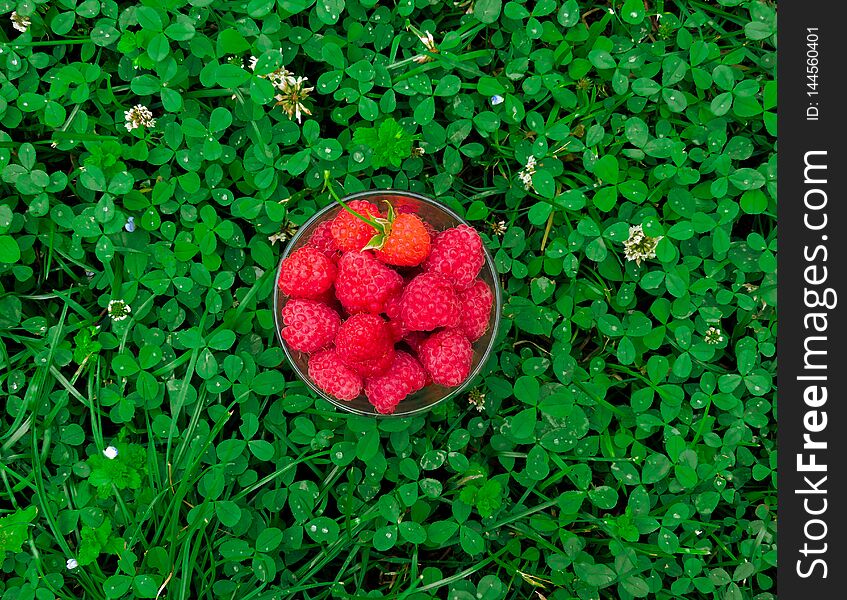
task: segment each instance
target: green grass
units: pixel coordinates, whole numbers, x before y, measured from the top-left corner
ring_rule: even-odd
[[[766,599],[775,597],[776,14],[774,4],[755,0],[582,2],[318,0],[128,2],[6,2],[0,39],[0,590],[0,600],[142,598],[247,600],[388,598],[397,599]],[[323,185],[326,170],[339,191],[404,188],[438,198],[477,227],[495,258],[505,301],[496,352],[471,392],[420,417],[376,421],[340,413],[296,379],[276,341],[271,301],[278,255],[293,231],[332,199]],[[281,67],[308,79],[301,124],[278,106],[272,73]],[[124,113],[139,104],[149,109],[129,131]],[[24,33],[12,28],[11,10],[31,22]],[[128,317],[117,319],[110,300],[126,302]],[[423,32],[431,32],[436,48],[424,47]]]

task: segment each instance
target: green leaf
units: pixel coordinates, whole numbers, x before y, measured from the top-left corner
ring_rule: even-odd
[[[11,235],[0,235],[0,263],[4,263],[8,264],[15,263],[21,258],[21,253],[17,242]]]
[[[644,20],[645,16],[644,4],[642,0],[626,0],[620,10],[621,18],[626,22],[632,24],[637,24]]]
[[[36,506],[30,506],[25,509],[19,509],[3,517],[0,517],[0,556],[5,552],[19,553],[22,549],[22,546],[29,536],[28,527],[34,520],[37,514],[38,510]]]
[[[500,14],[502,6],[502,0],[476,0],[473,6],[473,13],[476,18],[483,23],[492,24],[496,22]]]
[[[340,529],[337,522],[327,517],[317,517],[309,522],[306,526],[306,531],[310,538],[319,543],[331,543],[337,540],[339,535]]]

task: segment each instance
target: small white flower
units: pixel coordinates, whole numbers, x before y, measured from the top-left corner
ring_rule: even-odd
[[[31,20],[28,17],[20,15],[15,11],[13,11],[10,16],[13,28],[18,31],[23,33],[27,31],[31,24]]]
[[[67,570],[71,570],[75,569],[79,566],[77,560],[73,558],[67,559],[66,566]]]
[[[131,307],[124,300],[111,300],[108,305],[107,310],[110,317],[115,321],[120,321],[126,319],[129,315],[131,311]]]
[[[705,342],[712,345],[716,345],[724,341],[724,337],[721,331],[716,327],[713,326],[708,328],[705,334],[704,339]]]
[[[128,132],[141,127],[151,128],[155,127],[156,122],[151,111],[146,107],[140,104],[138,104],[125,112],[125,126]]]
[[[108,446],[103,452],[104,456],[109,459],[112,460],[118,456],[118,452],[117,448],[113,446]]]
[[[422,34],[418,34],[419,39],[424,45],[427,51],[431,53],[436,54],[440,52],[432,34],[428,30]],[[436,60],[432,56],[426,55],[416,55],[413,60],[417,63],[422,64]]]
[[[126,231],[130,232],[134,232],[136,228],[136,227],[133,216],[129,216],[131,217],[128,217],[127,221],[124,227]]]
[[[257,63],[258,60],[256,56],[251,55],[248,60],[248,66],[250,70],[255,71]]]
[[[629,238],[624,242],[625,250],[625,256],[628,261],[635,261],[639,266],[642,260],[656,258],[656,246],[663,236],[656,237],[652,237],[645,235],[640,224],[629,227]]]
[[[703,532],[702,530],[698,529],[696,530],[695,531],[695,535],[700,536]]]
[[[425,149],[421,147],[416,147],[411,150],[411,156],[419,157],[425,155]]]
[[[277,106],[280,106],[290,119],[296,119],[299,124],[303,114],[312,115],[311,111],[302,102],[308,98],[309,94],[314,88],[305,86],[309,78],[303,77],[294,77],[289,74],[284,76],[279,87],[281,93],[275,96]]]
[[[478,412],[483,412],[485,405],[485,393],[484,393],[477,389],[472,389],[468,396],[469,403],[475,407]]]
[[[502,236],[507,230],[507,226],[505,220],[499,220],[501,221],[494,222],[490,224],[493,234],[498,236]]]
[[[527,160],[527,162],[523,169],[519,171],[518,176],[522,183],[523,183],[526,190],[530,190],[533,186],[532,179],[532,175],[535,173],[536,159],[534,155],[530,155]]]
[[[504,102],[505,100],[503,96],[498,95],[494,95],[490,97],[490,102],[492,106],[494,106],[498,105]]]

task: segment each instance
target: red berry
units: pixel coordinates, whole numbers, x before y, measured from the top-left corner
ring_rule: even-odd
[[[365,393],[371,404],[382,414],[390,414],[394,412],[398,403],[410,394],[419,390],[425,385],[426,376],[423,368],[417,360],[407,353],[401,351],[396,353],[393,362],[385,374],[369,378],[365,381]]]
[[[440,232],[433,240],[430,255],[424,265],[424,271],[439,273],[449,279],[458,290],[464,290],[471,286],[481,269],[485,261],[482,241],[476,230],[467,225],[460,225]]]
[[[430,237],[430,241],[431,243],[433,238],[434,239],[438,232],[429,222],[423,220],[423,224],[428,233]]]
[[[478,340],[485,333],[489,324],[491,311],[494,301],[494,296],[491,290],[483,280],[477,280],[467,291],[459,292],[460,312],[460,327],[471,342]]]
[[[436,273],[422,273],[414,278],[405,288],[401,301],[401,312],[404,326],[413,331],[430,331],[440,327],[454,327],[458,325],[460,319],[458,298],[451,284],[447,279]]]
[[[397,214],[391,226],[390,232],[381,248],[375,252],[376,258],[388,264],[399,266],[418,266],[428,257],[430,250],[430,236],[420,218],[413,214]]]
[[[331,232],[337,246],[341,250],[345,252],[351,251],[356,252],[360,251],[377,233],[374,227],[342,208],[331,222]],[[382,217],[376,206],[368,201],[356,200],[347,203],[349,208],[360,215],[370,219]]]
[[[281,335],[291,348],[303,352],[310,353],[330,345],[334,339],[341,323],[339,315],[330,307],[314,300],[298,299],[292,298],[286,303],[281,312],[285,326],[281,331]]]
[[[282,262],[278,285],[282,292],[291,297],[313,299],[320,297],[331,287],[335,280],[337,272],[335,264],[320,251],[308,246],[304,246],[293,253]]]
[[[379,357],[360,361],[347,361],[348,366],[363,377],[371,377],[381,375],[386,372],[393,362],[395,354],[395,350],[392,346],[387,352]]]
[[[421,331],[411,331],[404,334],[403,340],[415,353],[419,353],[420,347],[423,342],[428,338],[427,334]]]
[[[309,238],[306,245],[318,249],[328,257],[337,261],[339,251],[332,234],[331,227],[332,221],[324,221],[317,226]]]
[[[392,364],[391,371],[396,372],[399,377],[409,385],[411,393],[418,391],[426,385],[427,381],[427,375],[423,367],[418,360],[411,355],[402,351],[398,351],[394,363]]]
[[[308,365],[308,375],[320,389],[340,400],[349,401],[354,399],[361,394],[363,382],[360,376],[343,362],[333,349],[327,349],[311,356]]]
[[[386,302],[401,291],[403,284],[403,279],[397,272],[373,258],[371,254],[364,252],[348,252],[343,254],[339,263],[339,271],[336,283],[336,296],[346,311],[350,313],[368,312],[375,313],[383,312]]]
[[[469,375],[473,358],[473,352],[471,344],[462,332],[458,329],[445,329],[434,334],[421,344],[419,354],[421,362],[431,376],[434,383],[445,386],[456,386],[464,382]]]
[[[387,324],[380,316],[368,313],[361,313],[350,316],[339,328],[335,341],[337,354],[347,362],[356,362],[379,358],[393,348],[393,340]]]
[[[412,214],[417,214],[419,209],[419,202],[403,196],[392,196],[389,200],[397,213]]]

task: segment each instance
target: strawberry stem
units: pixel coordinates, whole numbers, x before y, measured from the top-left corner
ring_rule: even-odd
[[[382,233],[385,228],[375,221],[360,214],[349,207],[338,195],[335,191],[330,177],[330,173],[327,169],[324,173],[324,187],[333,199],[342,206],[342,208],[359,219],[371,225],[378,233]]]

